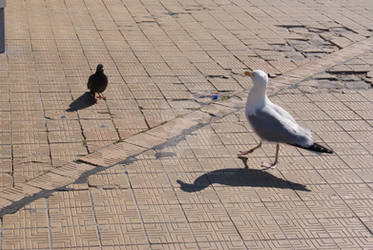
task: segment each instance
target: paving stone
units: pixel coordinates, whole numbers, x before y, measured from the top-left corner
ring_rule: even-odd
[[[91,247],[99,246],[99,242],[97,236],[96,228],[93,224],[89,226],[85,226],[63,227],[51,227],[51,234],[53,240],[54,238],[53,244],[55,248],[60,247],[64,248],[73,247],[84,247],[82,246]]]
[[[120,162],[124,160],[128,157],[132,155],[137,154],[145,150],[133,144],[122,142],[123,143],[114,144],[107,147],[101,149],[95,152],[80,158],[80,160],[88,163],[103,167],[108,167]]]

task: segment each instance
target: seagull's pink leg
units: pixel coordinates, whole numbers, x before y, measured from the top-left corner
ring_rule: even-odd
[[[262,146],[262,141],[260,141],[258,145],[246,151],[239,151],[238,157],[241,158],[239,157],[244,157],[248,154],[254,152],[254,151]]]
[[[273,169],[277,167],[278,160],[279,148],[279,144],[276,144],[276,150],[275,159],[273,163],[267,163],[269,162],[262,163],[262,167],[264,167],[264,170]]]

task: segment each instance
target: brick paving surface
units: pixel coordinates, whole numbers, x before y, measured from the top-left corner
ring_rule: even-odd
[[[6,8],[6,23],[7,53],[0,55],[0,209],[1,221],[0,240],[2,249],[150,249],[260,249],[273,248],[296,249],[373,249],[373,171],[371,166],[373,150],[373,72],[372,3],[368,0],[353,2],[330,0],[325,2],[288,0],[284,1],[166,1],[76,0],[30,1],[12,0]],[[238,152],[258,143],[258,139],[248,124],[242,110],[251,81],[242,75],[243,69],[264,69],[271,76],[269,90],[271,100],[288,110],[300,124],[312,129],[315,140],[333,148],[335,155],[319,156],[288,146],[282,146],[278,169],[263,172],[259,163],[274,158],[274,145],[266,144],[244,162],[236,157]],[[107,100],[93,105],[86,100],[86,81],[98,63],[102,63],[109,78],[109,86],[105,93]],[[220,99],[214,102],[208,95],[219,91]]]

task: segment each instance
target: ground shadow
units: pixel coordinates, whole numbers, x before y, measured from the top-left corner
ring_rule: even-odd
[[[196,192],[202,190],[206,188],[213,183],[217,183],[229,186],[238,186],[261,187],[270,187],[284,189],[290,189],[302,191],[310,191],[305,185],[284,180],[271,174],[270,172],[262,170],[255,169],[241,168],[231,168],[229,169],[222,169],[209,172],[200,176],[196,179],[190,184],[177,179],[177,183],[181,184],[181,189],[186,192]]]
[[[66,111],[69,112],[71,112],[84,109],[89,107],[95,104],[94,100],[89,94],[89,92],[85,92],[71,103]]]

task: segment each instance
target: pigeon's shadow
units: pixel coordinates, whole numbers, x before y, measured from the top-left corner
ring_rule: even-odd
[[[177,183],[181,185],[180,187],[183,191],[188,192],[195,192],[200,191],[206,188],[213,183],[217,183],[229,186],[237,186],[260,187],[268,187],[284,189],[289,189],[303,191],[310,191],[306,186],[302,184],[296,183],[279,178],[266,171],[262,170],[243,168],[232,168],[228,169],[222,169],[209,172],[200,176],[196,179],[190,184],[177,179]]]
[[[89,107],[95,104],[94,99],[90,96],[89,92],[86,92],[80,96],[76,99],[70,104],[68,109],[65,111],[70,112],[71,112],[84,109]]]

